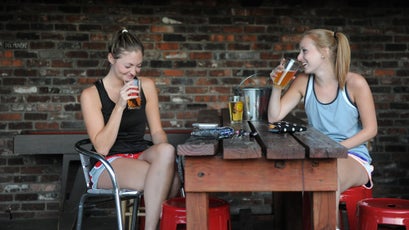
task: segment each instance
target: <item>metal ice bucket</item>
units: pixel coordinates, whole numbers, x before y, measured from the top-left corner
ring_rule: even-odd
[[[243,119],[246,120],[254,121],[267,120],[267,113],[268,105],[271,93],[271,87],[242,87],[243,83],[257,74],[254,74],[242,80],[238,87],[234,88],[235,95],[240,95],[244,103],[244,108]]]

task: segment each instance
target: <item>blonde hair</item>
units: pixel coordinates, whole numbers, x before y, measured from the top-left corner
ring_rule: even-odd
[[[350,69],[351,56],[351,52],[349,42],[347,37],[341,32],[334,32],[329,30],[323,29],[314,29],[306,32],[303,36],[307,36],[314,41],[315,45],[320,49],[329,48],[330,54],[329,58],[333,61],[334,66],[334,70],[338,80],[339,86],[342,90],[345,87],[346,77]]]

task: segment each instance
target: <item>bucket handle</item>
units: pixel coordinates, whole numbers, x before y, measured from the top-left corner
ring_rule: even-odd
[[[255,73],[251,75],[242,80],[238,86],[235,88],[240,88],[244,82],[245,82],[249,79],[253,77],[257,76],[257,73]],[[271,80],[271,78],[268,78],[268,82],[272,81]]]
[[[253,74],[249,76],[242,80],[238,86],[237,87],[237,88],[241,88],[239,87],[246,81],[251,78],[258,75],[257,74],[256,72],[255,74]]]
[[[245,78],[241,81],[239,85],[233,88],[233,91],[235,95],[241,95],[240,90],[241,90],[240,88],[243,84],[245,82],[249,79],[253,77],[257,76],[257,73],[255,73]],[[268,82],[271,82],[271,78],[268,78]]]

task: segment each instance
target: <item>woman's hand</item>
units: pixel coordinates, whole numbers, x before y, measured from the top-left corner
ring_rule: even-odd
[[[128,81],[130,82],[126,82],[120,91],[120,95],[117,101],[117,104],[123,108],[125,108],[127,105],[127,101],[130,99],[134,99],[138,97],[139,97],[139,90],[138,86],[135,85],[134,86],[132,81]]]
[[[271,74],[270,72],[270,77],[273,82],[274,82],[275,78],[277,77],[278,73],[283,71],[283,67],[284,66],[280,65],[278,66],[272,70]]]
[[[285,59],[283,58],[280,63],[280,65],[275,68],[270,74],[270,76],[272,80],[274,88],[277,88],[282,89],[286,88],[289,83],[296,78],[296,73],[298,70],[299,66],[299,62],[292,59]]]
[[[273,84],[276,88],[280,88],[281,89],[281,87],[279,87],[276,83],[275,85],[275,80],[277,76],[278,78],[278,74],[284,70],[284,64],[283,66],[285,59],[283,59],[285,58],[281,59],[280,64],[276,67],[274,68],[270,74],[271,82],[272,80]]]

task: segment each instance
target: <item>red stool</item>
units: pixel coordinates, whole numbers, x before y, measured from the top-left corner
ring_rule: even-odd
[[[405,226],[406,229],[409,229],[409,200],[393,198],[368,198],[358,202],[357,217],[358,215],[358,230],[369,230],[378,229],[378,225],[395,225]]]
[[[344,230],[356,230],[357,222],[356,211],[357,207],[357,203],[361,200],[368,198],[372,198],[372,189],[368,189],[362,186],[353,187],[348,189],[342,193],[341,193],[339,202],[340,224],[340,228]]]
[[[162,216],[160,226],[160,230],[173,230],[180,229],[177,225],[182,225],[182,226],[186,224],[186,205],[185,198],[181,197],[177,197],[168,200],[163,203],[162,208]],[[226,201],[214,198],[209,198],[209,230],[231,230],[230,208],[229,205]]]

